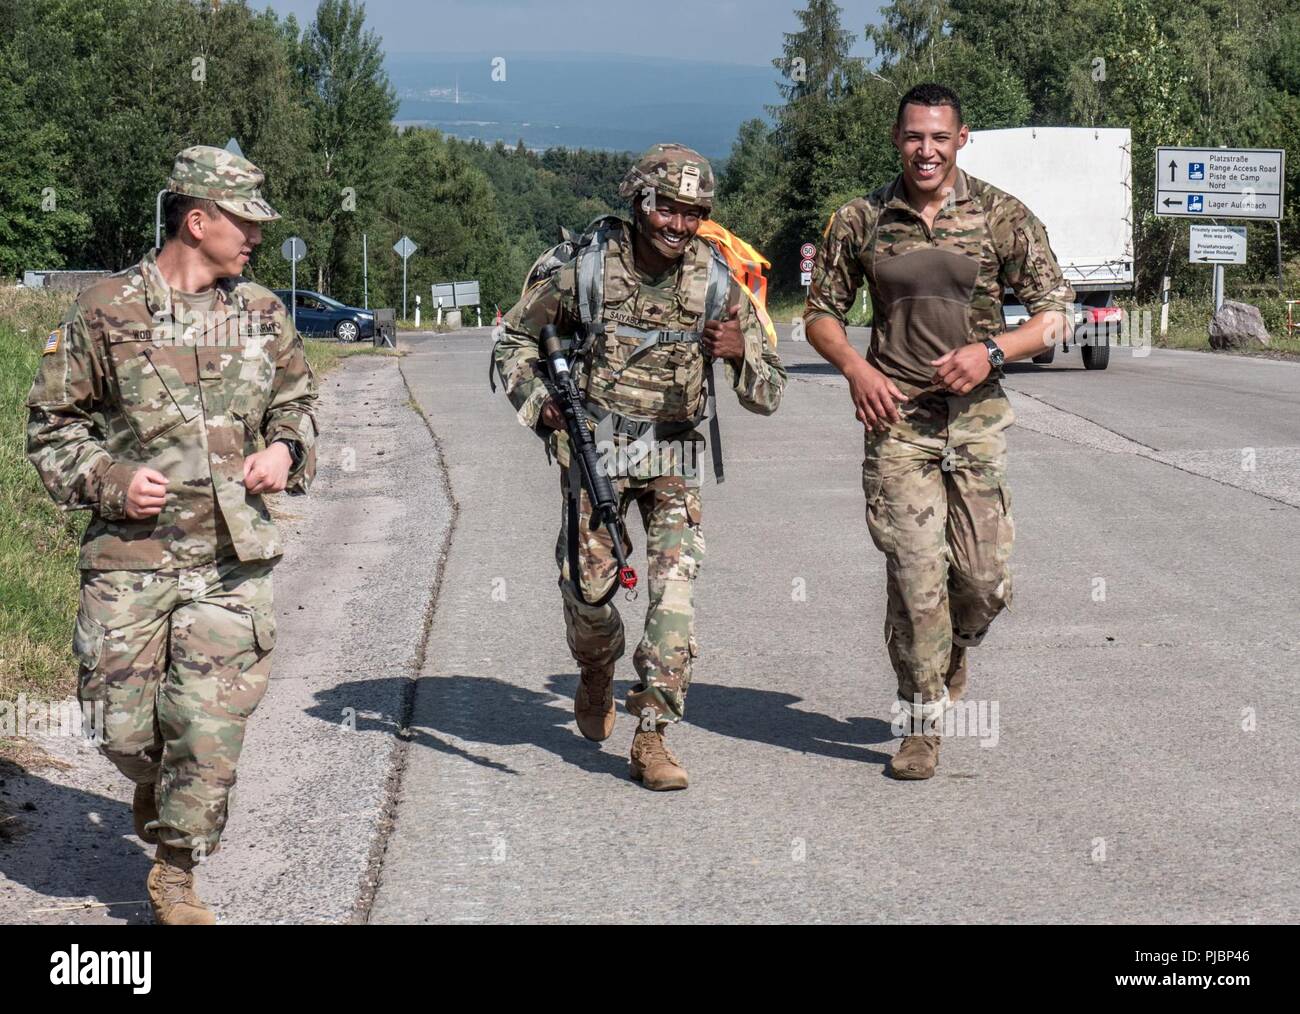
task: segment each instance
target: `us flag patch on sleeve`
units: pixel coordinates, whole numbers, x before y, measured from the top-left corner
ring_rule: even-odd
[[[53,354],[58,351],[60,344],[62,332],[61,328],[50,332],[45,343],[43,351],[43,355]]]

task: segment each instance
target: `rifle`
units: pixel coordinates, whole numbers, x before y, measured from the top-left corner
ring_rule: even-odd
[[[582,399],[572,378],[563,348],[553,325],[545,325],[540,332],[540,346],[547,365],[552,390],[563,412],[570,446],[567,534],[570,580],[578,600],[589,606],[602,606],[610,600],[620,585],[631,593],[637,585],[637,574],[628,562],[624,548],[626,536],[619,509],[619,498],[609,477],[602,470]],[[586,490],[593,507],[591,528],[601,524],[609,531],[618,565],[617,580],[598,601],[589,601],[583,593],[578,565],[578,526],[581,489]]]

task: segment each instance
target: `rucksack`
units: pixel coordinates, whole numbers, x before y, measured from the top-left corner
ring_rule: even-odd
[[[577,299],[581,324],[570,358],[585,369],[592,342],[603,326],[604,296],[604,267],[610,235],[620,233],[626,223],[616,215],[604,215],[594,218],[580,235],[561,227],[559,243],[543,252],[531,265],[520,298],[536,285],[547,280],[565,265],[576,260]],[[714,239],[706,241],[711,254],[703,320],[715,320],[723,315],[733,273]],[[692,428],[707,419],[709,423],[709,442],[716,482],[724,481],[719,425],[716,410],[716,384],[712,361],[708,359],[705,368],[707,394],[701,412],[689,423]],[[598,440],[615,432],[632,436],[632,430],[617,413],[590,412],[597,421]],[[686,340],[687,336],[680,331],[646,331],[648,337],[631,354],[628,363],[651,351],[662,342]],[[653,424],[659,437],[682,428],[675,424]],[[489,363],[489,381],[495,393],[495,343]],[[751,288],[742,282],[742,288],[752,300]],[[764,312],[760,317],[767,331]]]

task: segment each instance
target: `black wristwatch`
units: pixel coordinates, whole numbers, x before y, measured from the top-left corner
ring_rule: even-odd
[[[1005,361],[1005,355],[1003,351],[993,339],[985,339],[984,343],[988,350],[988,357],[990,364],[993,368],[1001,367]]]
[[[288,449],[291,456],[291,471],[295,471],[301,466],[304,454],[300,442],[286,438],[279,438],[274,442],[279,442],[285,445]]]

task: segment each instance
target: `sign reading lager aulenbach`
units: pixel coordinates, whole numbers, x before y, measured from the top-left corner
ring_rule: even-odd
[[[1285,151],[1280,149],[1247,149],[1162,147],[1156,149],[1155,211],[1158,216],[1204,218],[1280,219],[1282,213]]]

